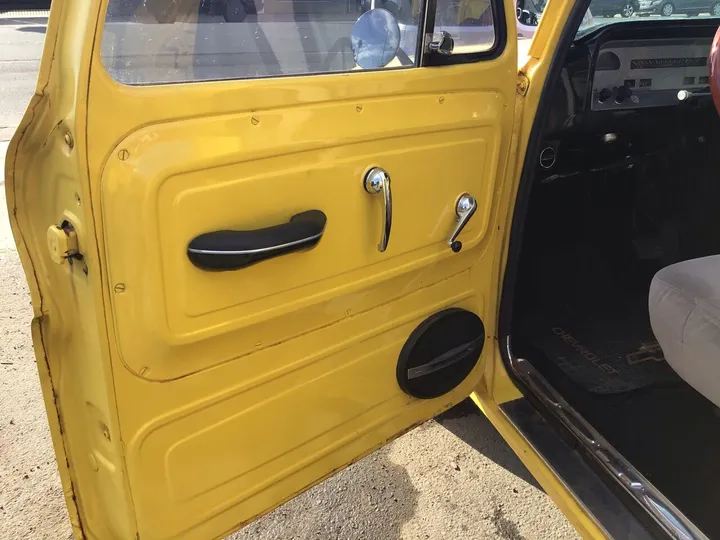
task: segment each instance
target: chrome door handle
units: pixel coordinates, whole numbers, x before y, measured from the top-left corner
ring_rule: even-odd
[[[390,237],[392,222],[392,199],[390,183],[390,178],[387,172],[381,168],[377,167],[372,167],[366,174],[364,180],[364,188],[366,192],[372,195],[383,193],[383,219],[382,234],[378,249],[381,253],[387,249]]]
[[[454,230],[450,237],[448,244],[454,253],[458,253],[462,248],[462,242],[458,241],[457,238],[474,214],[477,209],[477,201],[473,196],[467,193],[464,193],[457,199],[455,209],[457,222]]]

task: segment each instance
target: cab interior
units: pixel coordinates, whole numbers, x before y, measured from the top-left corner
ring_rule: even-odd
[[[720,289],[720,270],[713,272],[714,256],[720,254],[720,118],[710,95],[707,60],[717,21],[647,20],[607,25],[575,38],[556,77],[548,81],[537,146],[528,156],[511,239],[513,278],[506,279],[503,311],[513,357],[524,359],[570,406],[706,536],[720,539],[720,520],[717,516],[720,487],[720,419],[715,388],[720,387],[720,338],[713,343],[707,336],[720,336],[712,317],[704,317],[702,353],[692,346],[689,321],[677,323],[673,336],[661,328],[665,310],[673,308],[666,294],[652,288],[664,283],[668,271],[696,260]],[[690,300],[714,308],[718,289],[697,291],[689,287]],[[695,312],[690,308],[685,314],[689,320]],[[701,288],[711,289],[705,279]]]

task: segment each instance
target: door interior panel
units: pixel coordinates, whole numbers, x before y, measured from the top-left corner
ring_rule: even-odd
[[[126,366],[140,376],[154,380],[170,380],[200,371],[374,309],[380,305],[471,267],[483,252],[497,169],[499,112],[483,104],[500,99],[496,92],[453,94],[440,106],[433,95],[368,103],[360,115],[352,104],[281,110],[261,115],[259,129],[247,114],[148,126],[124,139],[117,147],[129,149],[130,160],[110,160],[103,174],[102,195],[103,212],[108,223],[123,223],[123,227],[107,227],[110,281],[125,284],[125,293],[112,297],[120,353]],[[207,272],[194,266],[187,257],[188,242],[203,233],[226,229],[249,230],[286,223],[293,215],[309,210],[322,210],[328,219],[320,244],[308,250],[287,254],[235,271]],[[382,221],[382,198],[369,195],[363,188],[363,174],[372,166],[382,166],[392,178],[393,224],[387,252],[378,252]],[[389,133],[369,126],[348,138],[342,122],[329,122],[350,108],[353,116],[385,115],[389,107],[408,121]],[[465,191],[475,195],[479,208],[463,233],[463,252],[454,255],[446,243],[455,223],[455,201]],[[291,126],[304,122],[327,125],[322,140]],[[229,347],[207,348],[208,339]],[[275,325],[277,318],[286,318],[287,324]],[[198,355],[197,343],[203,343],[203,353]]]
[[[490,226],[503,132],[502,94],[491,90],[448,95],[441,105],[435,95],[416,95],[367,101],[360,115],[352,102],[263,112],[255,125],[250,113],[159,123],[134,131],[115,147],[129,150],[129,160],[109,159],[102,173],[101,196],[110,283],[124,283],[124,291],[111,297],[118,358],[122,360],[121,386],[132,389],[132,399],[119,408],[126,446],[129,481],[136,505],[138,525],[150,538],[203,538],[248,519],[378,445],[415,418],[427,418],[470,394],[482,374],[482,361],[457,388],[435,400],[418,400],[402,392],[395,377],[399,354],[409,335],[426,317],[453,305],[492,319],[485,296],[493,276],[495,231]],[[282,255],[236,271],[212,272],[196,268],[187,257],[187,244],[200,234],[225,229],[248,230],[286,223],[291,216],[309,210],[321,210],[328,218],[321,241],[311,249]],[[388,251],[378,252],[382,219],[382,201],[363,189],[363,174],[374,165],[384,168],[392,178],[393,222]],[[479,207],[462,235],[463,251],[454,254],[446,242],[456,223],[455,202],[464,191],[475,195]],[[403,121],[388,127],[378,120],[391,112]],[[325,126],[320,132],[306,129],[310,125]]]
[[[396,359],[408,335],[427,316],[449,304],[476,310],[480,300],[472,295],[469,272],[464,273],[386,306],[382,311],[365,317],[383,317],[388,322],[370,335],[359,334],[355,340],[341,340],[368,323],[362,319],[330,326],[315,336],[307,336],[282,345],[272,356],[259,354],[254,360],[268,371],[252,378],[250,366],[232,362],[171,384],[144,384],[135,398],[142,400],[146,392],[167,403],[175,401],[178,407],[141,428],[127,446],[130,482],[138,498],[140,526],[153,538],[194,537],[205,522],[254,515],[269,496],[288,498],[288,485],[307,485],[317,476],[316,462],[339,467],[358,452],[358,445],[367,444],[379,436],[390,438],[392,430],[408,414],[418,414],[418,408],[436,412],[449,404],[450,395],[437,400],[416,400],[400,391],[395,379]],[[220,392],[208,397],[192,391],[212,381]],[[313,346],[320,340],[336,341],[338,346],[318,354]],[[457,391],[471,393],[473,375]],[[293,359],[284,365],[270,358]],[[229,382],[222,388],[215,382],[221,379]],[[425,308],[410,309],[421,301]],[[267,418],[274,418],[273,425],[267,425]],[[170,394],[183,396],[182,402]],[[234,375],[242,371],[243,380]]]
[[[494,339],[500,252],[497,203],[510,147],[515,98],[516,44],[512,41],[496,57],[456,66],[166,85],[125,86],[114,81],[103,66],[100,48],[94,48],[87,106],[88,166],[102,281],[114,408],[123,455],[122,463],[97,458],[87,473],[107,478],[122,469],[135,526],[142,539],[218,539],[468,396],[479,385],[494,347],[479,347],[466,378],[441,396],[423,400],[404,392],[398,382],[400,354],[412,333],[432,316],[448,308],[462,308],[481,317],[488,345]],[[226,230],[251,231],[287,223],[294,215],[318,209],[327,219],[318,243],[232,271],[209,271],[195,266],[188,257],[188,244],[202,234]],[[364,176],[373,167],[382,167],[391,177],[392,227],[387,251],[379,252],[383,218],[383,199],[364,190]],[[459,238],[463,250],[454,254],[447,242],[457,223],[456,202],[464,192],[476,197],[477,209]],[[515,5],[507,1],[506,14],[513,15]],[[84,453],[99,453],[89,443]],[[445,377],[440,367],[431,377]]]
[[[241,27],[207,17],[150,22],[121,16],[103,39],[109,0],[56,0],[53,6],[37,93],[12,145],[14,170],[9,176],[8,201],[35,308],[34,344],[64,491],[75,534],[89,539],[134,538],[145,540],[222,538],[480,389],[496,349],[496,324],[504,222],[510,205],[505,183],[516,107],[517,43],[502,26],[514,20],[515,0],[492,3],[495,44],[478,43],[478,51],[425,61],[385,69],[285,76],[262,68],[246,80],[235,53],[254,52]],[[322,217],[319,240],[259,262],[231,271],[213,271],[187,256],[191,241],[209,232],[267,230],[309,210]],[[365,174],[378,166],[389,174],[392,196],[392,224],[387,251],[378,250],[383,230],[383,195],[367,193]],[[205,35],[217,30],[234,36],[220,80],[206,80]],[[166,76],[148,81],[118,78],[118,66],[130,74],[153,68]],[[448,242],[462,215],[473,216],[458,237],[463,249]],[[289,24],[270,26],[281,41]],[[263,25],[249,17],[245,30]]]

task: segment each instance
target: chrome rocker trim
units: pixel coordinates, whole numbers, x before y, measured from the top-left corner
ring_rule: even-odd
[[[560,395],[527,360],[513,356],[509,335],[505,341],[506,354],[513,372],[532,392],[540,400],[550,413],[560,421],[588,451],[607,473],[636,501],[671,538],[678,540],[709,540],[702,532],[609,443],[572,407]]]

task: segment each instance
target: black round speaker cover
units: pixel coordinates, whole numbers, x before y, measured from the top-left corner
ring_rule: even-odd
[[[398,384],[404,392],[416,398],[427,399],[438,397],[449,392],[458,386],[469,374],[477,363],[485,343],[485,330],[482,320],[475,313],[459,308],[450,308],[434,314],[421,323],[411,334],[402,349],[398,360],[397,371]]]

